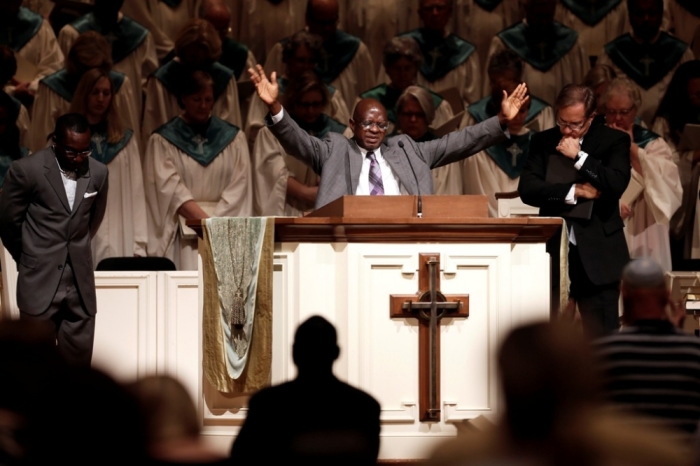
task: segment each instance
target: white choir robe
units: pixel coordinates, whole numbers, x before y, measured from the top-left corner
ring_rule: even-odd
[[[675,0],[665,0],[665,5],[669,15],[669,23],[668,28],[672,31],[674,35],[683,41],[690,44],[694,37],[696,31],[700,25],[700,17],[693,14]]]
[[[249,48],[260,63],[265,63],[268,51],[281,40],[292,35],[305,27],[305,15],[307,0],[284,0],[276,5],[266,0],[225,0],[232,11],[232,37],[236,40],[243,43]]]
[[[30,135],[31,122],[29,114],[27,109],[24,105],[20,105],[20,108],[16,124],[19,130],[20,136],[20,145],[29,148],[31,140]]]
[[[56,119],[69,111],[71,103],[41,82],[33,106],[29,148],[33,153],[49,145],[46,137],[54,131]],[[126,76],[119,90],[115,93],[113,105],[117,108],[118,113],[124,127],[134,130],[134,137],[140,138],[139,125],[139,115],[137,111],[137,102],[130,79]]]
[[[38,92],[39,82],[42,78],[59,70],[64,66],[64,56],[60,49],[54,33],[48,21],[44,20],[36,34],[16,53],[37,68],[37,73],[29,87],[30,91]]]
[[[576,30],[579,34],[581,44],[588,55],[594,57],[599,57],[604,51],[604,45],[627,31],[628,19],[628,13],[626,0],[622,0],[619,4],[610,11],[606,16],[593,26],[588,25],[561,3],[557,4],[555,16],[555,20],[570,28]]]
[[[418,14],[418,0],[341,0],[342,21],[340,28],[353,35],[361,38],[368,47],[375,67],[375,76],[383,61],[383,49],[390,40],[398,34],[418,28],[420,21]]]
[[[253,151],[252,163],[254,202],[253,210],[255,215],[264,216],[300,216],[304,213],[314,209],[314,205],[303,206],[299,202],[292,199],[288,201],[286,192],[288,183],[288,177],[292,177],[306,186],[318,186],[321,178],[308,166],[299,160],[286,153],[276,137],[265,127],[258,132]],[[347,128],[343,135],[349,138],[353,135],[351,129]]]
[[[665,94],[672,77],[679,65],[686,62],[695,59],[692,51],[689,46],[677,64],[658,82],[653,86],[648,89],[645,89],[633,82],[639,90],[642,100],[642,104],[638,110],[638,114],[648,127],[652,125],[658,106]],[[628,77],[611,59],[606,52],[603,52],[597,63],[607,65],[612,67],[619,78]]]
[[[159,0],[124,0],[121,11],[148,29],[153,37],[158,57],[161,61],[174,47],[174,43],[179,33],[188,21],[197,17],[198,10],[201,0],[182,0],[180,4],[174,8],[169,7],[166,3]]]
[[[251,147],[254,145],[259,130],[266,125],[265,121],[265,117],[269,111],[267,105],[254,93],[251,100],[245,123],[245,132]],[[337,88],[331,96],[328,106],[323,112],[332,118],[344,124],[349,124],[350,113],[341,92]],[[280,93],[280,98],[284,95]]]
[[[135,92],[137,113],[140,117],[142,110],[142,96],[148,76],[157,69],[159,64],[154,41],[151,33],[148,33],[144,41],[130,54],[119,62],[114,63],[113,70],[124,74],[129,77]],[[68,52],[75,41],[79,36],[79,32],[69,24],[63,27],[59,33],[58,42],[63,53],[67,56]],[[120,14],[120,20],[123,15]]]
[[[170,92],[155,76],[151,75],[148,79],[146,86],[143,119],[143,124],[141,128],[141,133],[146,145],[151,134],[162,125],[182,112],[175,95]],[[240,128],[243,127],[235,75],[228,83],[224,92],[216,99],[212,110],[212,114]]]
[[[432,82],[428,81],[419,71],[416,81],[416,84],[423,86],[434,92],[439,94],[443,91],[453,88],[457,90],[462,98],[462,105],[466,108],[469,103],[479,101],[482,96],[482,78],[481,67],[479,61],[479,56],[475,51],[462,63],[453,69],[443,77]],[[379,72],[378,83],[390,83],[391,81],[382,64]]]
[[[154,134],[149,138],[147,151],[144,160],[144,182],[145,186],[149,236],[148,249],[149,256],[162,256],[173,260],[178,270],[197,270],[197,239],[180,238],[178,208],[188,201],[218,202],[213,216],[226,216],[243,217],[252,215],[252,198],[251,173],[249,153],[244,133],[240,131],[230,143],[206,168],[158,134]]]
[[[354,104],[355,100],[361,93],[374,86],[375,81],[374,76],[374,66],[368,49],[364,42],[360,42],[360,45],[353,58],[341,73],[329,84],[339,91],[344,99],[348,110]],[[274,71],[279,73],[286,68],[282,60],[282,52],[283,48],[281,43],[277,42],[268,53],[264,68],[268,76]]]
[[[552,128],[556,125],[555,121],[554,110],[550,105],[541,110],[531,121],[524,123],[524,128],[537,132]],[[477,122],[469,112],[467,108],[460,124],[459,129],[460,129],[477,124]]]
[[[96,234],[91,240],[93,255],[93,264],[97,265],[101,260],[110,257],[121,257],[137,255],[145,257],[147,253],[148,237],[146,215],[146,205],[141,160],[136,137],[132,135],[131,139],[126,145],[107,166],[109,170],[109,188],[105,216]]]
[[[632,168],[632,178],[643,186],[644,190],[630,206],[631,212],[630,217],[625,220],[625,233],[631,257],[636,258],[645,256],[650,257],[659,263],[665,271],[672,271],[669,235],[669,227],[671,218],[681,205],[683,194],[677,166],[673,162],[671,148],[661,137],[652,141],[643,149],[639,147],[639,157],[642,169],[642,175]]]
[[[455,34],[475,45],[481,68],[485,73],[488,65],[487,59],[492,37],[508,26],[522,19],[519,14],[518,2],[510,0],[504,0],[491,11],[484,9],[473,0],[454,0],[453,18],[454,22],[453,30]]]

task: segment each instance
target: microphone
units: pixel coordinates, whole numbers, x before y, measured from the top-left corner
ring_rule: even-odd
[[[417,207],[417,217],[422,219],[422,199],[420,191],[420,188],[416,173],[412,165],[412,163],[405,149],[403,141],[399,140],[398,145],[403,151],[405,155],[415,179],[417,187],[418,192]]]

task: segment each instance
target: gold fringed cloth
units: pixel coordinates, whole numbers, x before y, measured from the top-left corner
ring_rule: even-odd
[[[274,218],[258,217],[242,218],[210,218],[202,222],[203,236],[200,252],[203,269],[203,367],[205,376],[215,389],[224,393],[248,393],[256,391],[269,384],[272,359],[272,285],[274,238]],[[231,312],[231,300],[242,281],[244,291],[245,313],[243,321],[233,326]]]
[[[567,309],[568,303],[570,283],[568,265],[569,241],[568,226],[565,220],[562,218],[562,229],[559,256],[559,268],[560,272],[559,279],[559,301],[560,299],[559,306],[560,314],[564,312]]]

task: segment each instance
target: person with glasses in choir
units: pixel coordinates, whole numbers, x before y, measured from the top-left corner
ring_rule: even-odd
[[[103,221],[92,241],[93,259],[95,264],[108,257],[145,256],[148,239],[146,225],[146,211],[141,159],[138,145],[139,141],[132,129],[125,127],[114,106],[114,88],[107,72],[97,69],[91,69],[85,73],[78,84],[70,109],[71,113],[80,113],[86,117],[90,126],[92,157],[108,166],[110,173],[111,188]]]
[[[525,203],[540,208],[540,216],[564,217],[568,243],[568,275],[571,283],[569,295],[578,305],[585,331],[592,336],[613,332],[619,327],[618,314],[619,285],[622,269],[630,258],[623,229],[624,224],[620,214],[619,202],[630,181],[630,138],[627,133],[606,126],[600,119],[596,119],[596,103],[593,90],[583,85],[569,84],[562,89],[555,103],[557,127],[533,135],[530,142],[529,153],[521,174],[518,189],[521,198]],[[560,235],[554,234],[546,247],[553,259],[552,282],[555,286],[559,283]]]
[[[319,208],[344,195],[365,195],[434,194],[433,182],[430,170],[465,158],[508,137],[505,127],[517,114],[528,99],[526,85],[520,84],[509,97],[504,94],[499,115],[481,123],[447,135],[437,140],[419,143],[404,135],[385,139],[388,126],[387,112],[380,102],[373,99],[364,99],[357,104],[349,122],[354,134],[352,140],[336,133],[329,133],[322,139],[309,135],[285,111],[278,99],[279,89],[274,71],[269,80],[261,66],[256,69],[249,69],[259,97],[269,106],[268,127],[284,148],[286,152],[311,166],[315,172],[321,176],[315,207]]]
[[[88,368],[91,362],[95,327],[96,301],[94,269],[91,247],[91,239],[99,228],[106,209],[108,190],[108,168],[91,155],[91,136],[89,123],[82,114],[65,114],[57,119],[51,146],[13,162],[6,174],[0,199],[0,238],[18,266],[17,297],[21,320],[41,321],[54,331],[58,349],[69,363]]]
[[[641,96],[635,85],[625,78],[617,78],[610,83],[602,98],[607,125],[626,133],[631,137],[630,156],[632,170],[631,174],[632,180],[628,189],[629,197],[624,195],[620,205],[622,219],[625,221],[625,234],[632,258],[648,257],[652,259],[666,271],[672,271],[672,265],[669,238],[669,225],[672,217],[681,204],[683,192],[677,166],[673,161],[671,148],[659,135],[635,123],[638,109],[641,104]]]

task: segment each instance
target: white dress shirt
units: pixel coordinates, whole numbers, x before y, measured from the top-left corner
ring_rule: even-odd
[[[77,180],[73,173],[64,172],[61,168],[59,163],[59,170],[61,174],[62,181],[71,210],[72,211],[74,203],[77,186]],[[56,161],[58,165],[58,160],[56,160]]]

